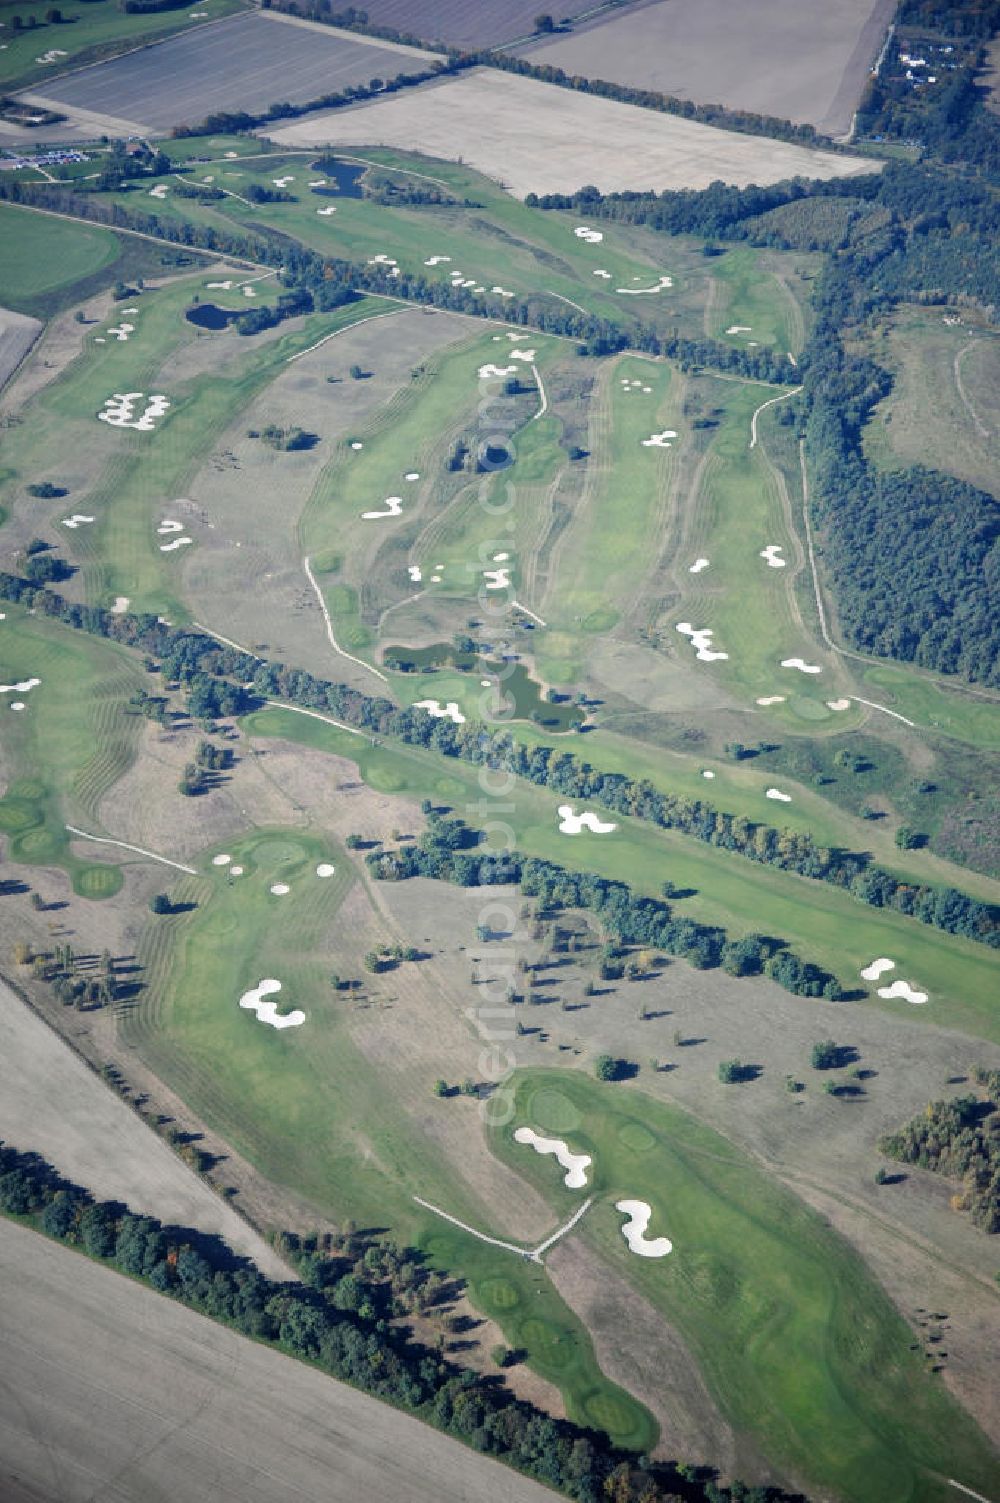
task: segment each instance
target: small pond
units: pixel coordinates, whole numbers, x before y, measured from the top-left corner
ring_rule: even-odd
[[[363,194],[360,185],[360,180],[368,169],[366,165],[355,165],[333,158],[324,157],[311,164],[310,171],[318,176],[321,174],[330,180],[329,185],[311,189],[315,194],[334,197],[362,198]]]
[[[226,310],[212,303],[200,303],[189,307],[186,311],[185,316],[188,321],[200,328],[217,331],[226,328],[228,324],[238,318],[244,310]]]
[[[584,724],[585,712],[567,697],[551,702],[544,698],[543,686],[532,677],[524,664],[499,661],[467,651],[460,651],[448,643],[437,643],[421,648],[410,648],[398,645],[387,648],[383,656],[384,667],[404,672],[425,673],[445,667],[473,675],[503,673],[501,688],[515,701],[515,719],[530,721],[549,732],[566,732]]]

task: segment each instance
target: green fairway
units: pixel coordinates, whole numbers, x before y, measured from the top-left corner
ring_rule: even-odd
[[[92,224],[62,221],[6,202],[0,205],[0,264],[2,268],[2,303],[20,311],[33,312],[38,296],[55,288],[81,280],[115,261],[119,252],[118,242],[110,230]]]
[[[82,861],[70,852],[66,822],[103,834],[97,823],[99,802],[133,762],[141,720],[123,713],[128,698],[144,683],[144,675],[127,651],[75,632],[7,605],[5,621],[0,622],[0,681],[7,685],[38,678],[41,683],[26,692],[0,695],[3,749],[14,775],[0,805],[0,828],[9,838],[9,859],[32,864],[61,865],[68,871],[79,895],[93,898],[108,897],[121,888],[122,876],[118,865]],[[24,703],[23,711],[12,711],[11,703]]]
[[[612,836],[569,839],[559,833],[555,811],[561,795],[518,781],[514,809],[508,815],[520,852],[555,861],[573,870],[594,870],[655,896],[666,879],[693,892],[679,911],[737,934],[764,932],[784,938],[802,958],[820,963],[838,976],[846,987],[858,989],[859,971],[878,955],[898,958],[901,972],[926,986],[934,1005],[907,1010],[906,1017],[957,1027],[973,1036],[1000,1041],[1000,1024],[995,1005],[996,953],[976,943],[949,935],[895,912],[865,906],[836,887],[736,858],[729,853],[632,819],[620,818]],[[371,744],[294,711],[270,709],[247,717],[245,724],[251,735],[276,735],[332,751],[356,761],[363,779],[378,790],[447,799],[460,810],[477,808],[481,797],[476,769],[456,760],[445,761],[428,750]],[[870,1004],[899,1013],[905,1003],[878,1000],[870,989]]]
[[[750,349],[757,345],[795,354],[801,349],[804,336],[802,317],[794,296],[772,272],[762,267],[760,252],[746,246],[726,247],[724,254],[711,258],[709,269],[716,285],[707,332],[738,347]],[[798,262],[808,259],[800,256]]]
[[[591,1409],[599,1408],[616,1440],[642,1451],[655,1445],[656,1427],[643,1407],[600,1374],[586,1330],[559,1298],[538,1266],[483,1243],[415,1205],[416,1192],[480,1227],[492,1227],[490,1205],[450,1168],[440,1151],[381,1080],[378,1066],[351,1041],[349,1015],[359,1004],[329,985],[329,972],[343,960],[338,913],[355,877],[348,862],[325,841],[297,830],[265,830],[225,846],[238,877],[204,857],[204,876],[181,879],[172,892],[176,902],[194,904],[193,910],[147,923],[140,951],[146,982],[142,1003],[122,1020],[126,1038],[163,1077],[265,1175],[307,1197],[324,1215],[390,1228],[396,1239],[414,1241],[440,1269],[468,1278],[474,1301],[499,1321],[511,1346],[525,1346],[537,1371],[563,1389],[570,1411],[582,1423],[593,1423]],[[280,980],[279,1011],[305,1011],[302,1024],[276,1031],[239,1006],[240,996],[266,978]],[[335,864],[334,876],[317,876],[319,862]],[[287,885],[288,894],[273,894],[274,884]]]
[[[534,1070],[515,1077],[514,1116],[492,1139],[496,1151],[546,1195],[560,1219],[567,1217],[588,1192],[598,1199],[580,1224],[580,1232],[612,1270],[653,1303],[686,1339],[720,1408],[737,1430],[751,1434],[773,1464],[851,1503],[942,1503],[951,1493],[943,1478],[956,1477],[972,1488],[990,1487],[996,1461],[988,1442],[911,1349],[912,1333],[854,1252],[824,1221],[757,1169],[735,1147],[682,1112],[621,1086],[602,1085],[573,1073]],[[524,1124],[565,1138],[572,1152],[592,1155],[586,1192],[564,1189],[556,1162],[512,1141],[513,1130]],[[653,1210],[647,1237],[668,1236],[674,1248],[665,1258],[635,1257],[622,1237],[623,1214],[613,1209],[618,1198],[644,1200]]]

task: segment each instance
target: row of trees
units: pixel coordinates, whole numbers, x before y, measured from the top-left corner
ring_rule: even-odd
[[[940,929],[1000,949],[1000,910],[952,888],[908,882],[874,863],[866,853],[820,846],[808,832],[782,831],[718,809],[703,801],[660,791],[648,780],[600,771],[566,751],[523,745],[510,730],[489,731],[476,721],[457,726],[412,707],[399,709],[388,698],[367,696],[356,689],[238,651],[194,630],[169,627],[152,615],[115,614],[100,608],[72,604],[53,592],[36,589],[20,577],[0,573],[0,599],[19,600],[72,626],[120,641],[158,659],[163,679],[184,684],[190,714],[197,720],[244,714],[265,700],[278,699],[326,712],[357,728],[384,735],[477,765],[505,771],[573,798],[597,802],[613,812],[641,818],[759,862],[840,887],[870,906],[895,910]]]
[[[0,1212],[20,1218],[51,1238],[77,1248],[204,1315],[272,1345],[423,1419],[478,1451],[495,1457],[582,1503],[611,1498],[618,1503],[775,1503],[785,1495],[772,1488],[720,1488],[714,1481],[696,1482],[694,1468],[651,1463],[615,1450],[601,1433],[552,1419],[510,1395],[495,1378],[460,1370],[437,1351],[409,1340],[392,1318],[426,1308],[440,1296],[442,1284],[417,1252],[347,1234],[332,1245],[283,1237],[281,1250],[298,1262],[303,1282],[278,1284],[237,1258],[220,1239],[137,1215],[116,1202],[95,1201],[87,1191],[64,1180],[40,1157],[0,1143]]]

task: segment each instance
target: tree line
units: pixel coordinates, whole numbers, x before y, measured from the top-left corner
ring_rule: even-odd
[[[439,1351],[414,1341],[393,1321],[433,1307],[444,1291],[443,1282],[416,1250],[346,1232],[335,1239],[281,1237],[278,1249],[296,1264],[302,1283],[278,1283],[235,1255],[221,1239],[134,1213],[119,1202],[100,1201],[64,1178],[40,1156],[0,1142],[0,1212],[127,1275],[200,1314],[276,1348],[411,1414],[481,1453],[493,1457],[582,1503],[612,1498],[618,1503],[779,1503],[786,1495],[774,1487],[721,1487],[713,1480],[696,1480],[700,1469],[642,1460],[613,1447],[605,1434],[549,1417],[525,1401],[514,1399],[496,1378],[460,1369]]]
[[[104,608],[75,604],[16,575],[0,573],[0,598],[20,602],[76,628],[123,643],[158,661],[163,679],[184,684],[190,714],[196,719],[242,715],[272,698],[327,712],[353,727],[398,739],[474,765],[505,771],[564,795],[599,803],[611,811],[640,818],[758,862],[839,887],[869,906],[893,909],[925,924],[1000,949],[1000,910],[954,888],[909,882],[873,862],[868,854],[819,845],[809,833],[777,829],[716,809],[705,801],[660,791],[649,780],[600,771],[571,753],[542,746],[526,747],[507,729],[491,731],[477,721],[456,725],[414,707],[398,708],[388,697],[368,696],[357,689],[233,649],[194,629],[169,627],[151,614],[113,614]]]
[[[923,1113],[895,1133],[881,1138],[879,1148],[888,1157],[962,1181],[962,1192],[951,1200],[954,1209],[968,1211],[974,1224],[990,1233],[1000,1232],[1000,1071],[976,1070],[977,1083],[983,1088],[985,1100],[971,1094],[930,1103]]]

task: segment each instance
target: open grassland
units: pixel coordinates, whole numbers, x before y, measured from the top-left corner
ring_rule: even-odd
[[[291,1495],[308,1503],[351,1503],[362,1495],[372,1503],[463,1503],[486,1490],[495,1503],[547,1503],[554,1496],[547,1489],[445,1437],[438,1431],[308,1366],[230,1331],[119,1274],[4,1218],[0,1223],[0,1252],[8,1281],[20,1292],[3,1303],[2,1324],[6,1381],[0,1391],[0,1485],[6,1498],[58,1503],[99,1493],[144,1497],[211,1497],[218,1503],[286,1503]],[[109,1407],[128,1422],[109,1421]]]
[[[395,1237],[415,1240],[441,1268],[467,1276],[475,1299],[506,1277],[517,1296],[499,1310],[483,1296],[513,1346],[527,1345],[537,1371],[563,1388],[570,1411],[588,1423],[588,1404],[602,1402],[610,1431],[622,1442],[643,1450],[655,1443],[655,1426],[642,1406],[604,1379],[595,1361],[589,1337],[536,1267],[477,1240],[425,1212],[411,1199],[416,1192],[480,1227],[492,1224],[488,1188],[474,1185],[445,1160],[429,1113],[432,1076],[418,1112],[386,1086],[378,1063],[352,1040],[352,1016],[361,1004],[330,987],[331,970],[342,967],[352,939],[340,911],[354,881],[350,864],[327,840],[297,830],[258,831],[225,849],[244,874],[233,878],[205,858],[206,876],[180,882],[174,897],[198,903],[194,912],[148,926],[140,951],[148,982],[140,1006],[123,1020],[124,1036],[174,1089],[270,1179],[292,1187],[332,1218],[352,1217],[363,1226],[391,1226]],[[305,1011],[304,1024],[276,1032],[237,1005],[241,994],[265,977],[281,980],[280,1009]],[[532,1342],[520,1325],[527,1307],[543,1336]],[[336,865],[333,877],[318,877],[315,867],[324,860]],[[275,882],[289,886],[286,896],[271,893]]]
[[[113,0],[87,0],[86,4],[72,3],[58,8],[61,18],[57,23],[47,19],[50,8],[41,0],[28,0],[18,8],[24,27],[16,32],[8,23],[4,33],[4,49],[0,56],[0,90],[47,84],[52,76],[181,31],[200,30],[199,21],[218,19],[242,7],[242,0],[199,0],[197,8],[201,14],[192,21],[188,8],[178,12],[125,13]]]
[[[531,192],[573,192],[590,182],[602,190],[704,187],[715,179],[737,185],[772,182],[794,176],[824,178],[870,172],[872,162],[718,129],[494,70],[474,70],[440,85],[287,126],[271,134],[281,145],[388,145],[453,160],[460,154],[479,171],[505,184],[520,198]]]
[[[128,699],[143,683],[142,671],[127,652],[8,607],[6,620],[0,623],[0,675],[6,685],[38,678],[42,682],[19,697],[17,693],[5,694],[0,705],[4,753],[11,775],[5,795],[0,801],[0,828],[8,838],[8,858],[15,862],[64,866],[80,895],[98,898],[116,893],[123,882],[119,866],[84,862],[71,854],[65,822],[94,821],[98,801],[129,766],[135,754],[139,722],[123,713]],[[24,703],[22,712],[12,711],[11,702]]]
[[[73,512],[95,519],[69,532],[59,527],[60,542],[71,538],[72,556],[80,562],[87,601],[111,605],[117,596],[127,597],[134,607],[183,618],[180,553],[163,551],[164,536],[156,531],[163,520],[179,521],[197,541],[199,516],[186,493],[189,482],[236,413],[297,353],[334,331],[379,310],[380,302],[364,299],[328,314],[314,314],[277,336],[256,336],[240,349],[236,335],[202,336],[202,344],[218,355],[205,370],[178,378],[166,366],[184,345],[197,345],[200,336],[182,314],[202,284],[185,281],[137,299],[134,313],[115,312],[133,323],[133,331],[123,343],[103,329],[62,377],[28,403],[6,449],[5,493],[18,500],[17,517],[27,536]],[[142,432],[97,421],[97,415],[114,392],[164,393],[171,405],[151,431]],[[45,479],[69,488],[71,501],[31,500],[24,495],[24,486]],[[259,283],[258,302],[274,296],[274,282]],[[219,297],[231,307],[246,303],[237,292]]]
[[[243,12],[209,28],[189,28],[187,34],[34,88],[31,96],[73,116],[79,112],[95,119],[108,112],[113,118],[137,123],[145,132],[165,132],[180,124],[196,125],[213,113],[266,110],[279,98],[299,104],[380,77],[388,77],[420,67],[423,54],[372,39],[296,22],[273,13]],[[236,7],[211,0],[217,17]]]
[[[956,316],[939,308],[923,309],[903,307],[869,342],[869,355],[894,373],[894,390],[875,408],[865,433],[865,450],[872,461],[888,469],[920,464],[947,472],[997,496],[1000,453],[1000,343],[994,333],[963,321],[946,323]]]
[[[535,65],[562,68],[568,75],[607,80],[705,104],[716,104],[810,124],[829,135],[845,135],[893,11],[889,0],[837,0],[819,12],[802,8],[795,0],[775,0],[735,9],[723,0],[659,0],[649,5],[627,7],[624,15],[613,11],[574,31],[529,44],[517,50]]]
[[[516,810],[509,816],[519,850],[579,870],[594,870],[656,896],[665,880],[692,891],[679,910],[737,934],[764,932],[784,938],[801,956],[825,965],[847,986],[858,990],[860,970],[878,955],[897,958],[901,973],[925,984],[933,1003],[912,1015],[994,1041],[1000,1037],[994,999],[996,954],[983,946],[947,935],[893,912],[868,908],[832,886],[745,862],[691,840],[623,817],[612,835],[569,838],[559,832],[555,810],[561,795],[518,782]],[[477,809],[481,795],[475,770],[460,763],[445,763],[432,752],[386,745],[370,746],[357,737],[293,711],[270,709],[246,718],[251,735],[278,735],[339,754],[355,761],[364,780],[374,789],[448,801],[460,811]],[[897,1011],[906,1004],[879,1001],[872,992],[870,1005]]]
[[[791,1476],[856,1503],[940,1503],[951,1494],[945,1476],[982,1489],[995,1474],[995,1457],[986,1440],[911,1349],[912,1334],[856,1255],[823,1221],[761,1172],[726,1141],[682,1112],[637,1093],[567,1073],[531,1071],[515,1078],[514,1116],[492,1136],[495,1150],[538,1188],[565,1219],[585,1192],[565,1190],[555,1163],[512,1141],[512,1131],[521,1124],[566,1139],[572,1152],[592,1155],[587,1186],[598,1198],[575,1232],[675,1325],[695,1355],[714,1399],[737,1430],[752,1431],[770,1461]],[[648,1237],[669,1236],[674,1250],[662,1259],[632,1256],[621,1234],[623,1215],[613,1209],[618,1198],[645,1200],[653,1209]]]
[[[3,267],[2,297],[5,304],[30,313],[40,296],[64,284],[78,281],[110,266],[118,256],[118,242],[110,231],[96,225],[58,221],[11,204],[0,204],[0,261]]]

